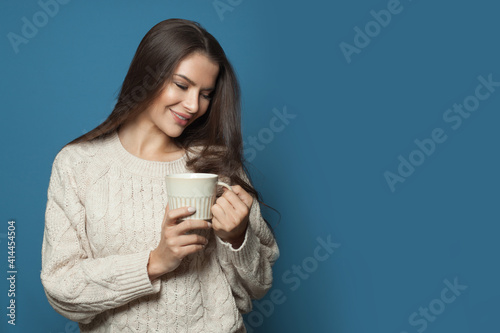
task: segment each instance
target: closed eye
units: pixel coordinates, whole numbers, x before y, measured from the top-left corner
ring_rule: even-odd
[[[187,88],[187,87],[180,84],[179,83],[175,83],[175,85],[179,88],[183,90],[186,90]]]

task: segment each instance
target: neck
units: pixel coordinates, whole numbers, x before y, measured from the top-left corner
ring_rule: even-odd
[[[154,161],[169,161],[181,157],[184,152],[176,144],[173,139],[164,133],[153,124],[139,121],[136,121],[124,124],[118,129],[118,136],[123,147],[130,153],[142,159]]]

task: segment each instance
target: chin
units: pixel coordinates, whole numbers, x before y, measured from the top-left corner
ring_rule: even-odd
[[[167,136],[171,138],[175,138],[179,137],[182,133],[182,131],[164,131],[164,132]]]
[[[169,137],[174,138],[178,137],[183,133],[184,129],[176,128],[169,128],[162,131]]]

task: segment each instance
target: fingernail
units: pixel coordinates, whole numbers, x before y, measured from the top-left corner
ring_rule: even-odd
[[[212,223],[207,221],[208,227],[212,227]]]
[[[196,211],[196,208],[194,207],[188,207],[187,211],[188,209],[188,212],[192,213]]]

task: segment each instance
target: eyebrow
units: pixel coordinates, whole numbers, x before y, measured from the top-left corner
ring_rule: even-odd
[[[192,85],[196,85],[196,83],[184,75],[180,74],[172,74],[178,76],[179,76],[186,80],[187,81]],[[205,87],[207,88],[203,88],[200,90],[209,91],[213,91],[214,89],[214,87]]]

